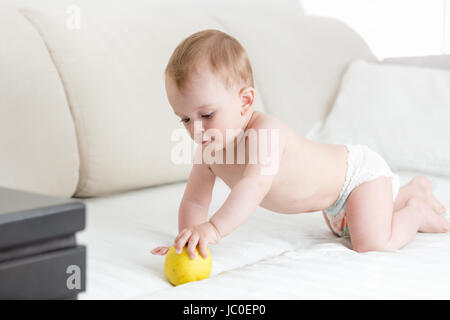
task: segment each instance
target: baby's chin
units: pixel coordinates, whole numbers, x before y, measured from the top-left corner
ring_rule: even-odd
[[[233,141],[229,142],[220,142],[212,140],[208,140],[210,141],[208,141],[204,143],[201,142],[197,144],[201,145],[204,149],[208,148],[208,150],[222,151],[223,150],[227,148],[229,148],[233,146]]]

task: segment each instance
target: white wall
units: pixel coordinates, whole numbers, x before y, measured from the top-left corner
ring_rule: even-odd
[[[345,22],[362,36],[366,40],[376,56],[380,59],[392,56],[409,56],[441,54],[450,52],[450,28],[446,27],[448,31],[444,33],[444,8],[447,1],[447,12],[449,12],[450,0],[304,0],[300,0],[307,14],[335,17]],[[450,14],[448,14],[446,25],[450,25]]]

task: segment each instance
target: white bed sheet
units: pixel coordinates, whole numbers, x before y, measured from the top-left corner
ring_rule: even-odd
[[[184,190],[185,183],[179,183],[125,193],[113,196],[85,200],[87,207],[87,229],[78,235],[78,242],[87,245],[87,291],[79,295],[79,299],[450,299],[450,234],[417,234],[415,240],[401,250],[386,252],[357,253],[349,248],[345,239],[335,237],[328,229],[321,215],[317,213],[287,215],[274,213],[260,208],[241,226],[217,245],[209,245],[213,260],[213,268],[211,278],[174,287],[166,279],[163,272],[164,258],[150,254],[150,250],[159,245],[171,245],[177,233],[177,209]],[[437,197],[450,209],[450,179],[430,177]],[[210,215],[222,204],[228,193],[228,187],[218,179],[213,194]],[[403,185],[415,174],[403,172],[400,176]],[[444,214],[449,221],[450,215]]]

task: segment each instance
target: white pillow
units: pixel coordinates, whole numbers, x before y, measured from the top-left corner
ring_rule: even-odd
[[[450,177],[450,71],[395,65],[385,65],[356,60],[347,69],[342,80],[341,87],[334,105],[324,123],[315,136],[318,141],[329,143],[365,144],[379,152],[394,170],[412,170],[437,175],[444,175]]]

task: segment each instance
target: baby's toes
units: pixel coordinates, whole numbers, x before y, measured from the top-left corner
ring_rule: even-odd
[[[442,232],[445,233],[449,231],[450,229],[450,224],[449,222],[444,219],[442,219],[446,221],[443,222],[443,228]]]
[[[448,231],[449,225],[447,221],[440,215],[436,214],[426,203],[421,203],[420,207],[424,216],[420,227],[418,232],[433,233],[443,233]]]
[[[442,214],[446,212],[446,208],[431,194],[430,194],[427,199],[427,202],[432,209],[438,214]]]
[[[437,219],[436,223],[436,227],[434,232],[441,233],[445,233],[449,231],[450,224],[449,226],[449,224],[443,217],[439,216],[436,215]]]

